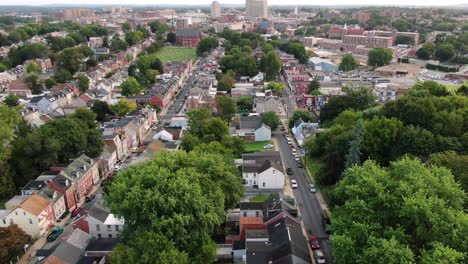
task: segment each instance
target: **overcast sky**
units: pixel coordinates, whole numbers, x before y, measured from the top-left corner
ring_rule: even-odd
[[[354,5],[358,4],[367,5],[413,5],[426,6],[462,4],[463,3],[468,4],[468,0],[330,0],[324,1],[298,0],[269,0],[269,5],[321,5],[319,4],[328,5]],[[183,5],[190,4],[210,4],[212,0],[24,0],[20,1],[4,0],[0,0],[0,5],[36,5],[59,4],[73,4],[77,5],[82,4],[106,4],[110,5],[129,4],[143,4],[147,5],[170,4],[179,4]],[[229,4],[244,4],[246,0],[217,0],[222,4],[224,3]]]

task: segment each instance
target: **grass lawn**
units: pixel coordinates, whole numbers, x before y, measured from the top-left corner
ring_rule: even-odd
[[[452,93],[456,91],[459,87],[463,85],[464,84],[446,84],[445,87],[450,91],[448,92],[452,92]],[[466,81],[465,80],[464,85],[468,86],[468,81]]]
[[[311,174],[311,177],[315,177],[315,176],[321,168],[322,164],[319,160],[310,158],[311,157],[306,157],[306,165],[308,169]]]
[[[255,196],[251,198],[251,202],[263,202],[267,200],[270,196],[271,195],[257,195],[259,196]]]
[[[270,141],[252,142],[245,142],[245,152],[248,153],[256,152],[269,151],[275,151],[275,148],[267,149],[263,149],[263,147],[269,144],[270,144],[274,145],[272,141],[270,139]]]
[[[195,48],[176,47],[170,46],[166,46],[161,50],[157,52],[157,55],[162,62],[166,62],[170,61],[175,62],[183,61],[189,59],[195,59],[196,57],[196,52]]]

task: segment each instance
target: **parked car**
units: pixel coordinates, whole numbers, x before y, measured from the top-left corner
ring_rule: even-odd
[[[316,189],[314,184],[309,184],[309,188],[311,193],[316,193]]]
[[[287,173],[288,175],[292,175],[293,173],[293,172],[292,168],[287,168]]]
[[[293,189],[298,188],[298,184],[297,184],[296,180],[291,180],[291,186]]]
[[[325,263],[325,258],[322,251],[321,250],[317,250],[315,251],[314,252],[315,258],[317,263],[320,264],[325,264],[326,262]]]
[[[116,164],[114,167],[115,172],[116,171],[119,171],[121,169],[121,165],[120,164]]]
[[[85,197],[85,201],[88,202],[92,201],[95,197],[95,196],[93,193],[92,195]]]
[[[302,162],[303,161],[299,161],[298,163],[297,161],[298,168],[303,168],[304,166]]]
[[[274,145],[270,144],[268,144],[264,146],[263,149],[270,149],[274,147]]]
[[[55,227],[47,237],[47,242],[51,242],[56,240],[60,235],[61,234],[62,234],[64,230],[63,227]]]
[[[71,214],[71,217],[74,217],[80,213],[83,208],[82,207],[78,207],[74,209]]]
[[[312,249],[315,250],[315,249],[319,249],[320,247],[320,245],[316,236],[311,236],[309,241]]]

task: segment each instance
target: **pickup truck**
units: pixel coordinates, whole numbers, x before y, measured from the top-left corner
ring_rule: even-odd
[[[55,227],[52,231],[47,237],[47,241],[50,242],[55,241],[60,235],[63,231],[64,231],[62,227]]]

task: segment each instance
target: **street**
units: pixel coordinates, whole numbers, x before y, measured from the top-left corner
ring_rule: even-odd
[[[305,169],[297,167],[297,163],[294,159],[291,153],[290,148],[285,139],[280,133],[277,134],[277,140],[284,166],[286,167],[292,168],[293,172],[291,179],[297,180],[298,188],[292,190],[296,199],[299,210],[306,229],[310,232],[310,235],[316,236],[320,243],[321,249],[326,257],[326,263],[333,263],[331,255],[330,246],[328,239],[328,234],[325,232],[321,222],[322,218],[321,213],[323,212],[315,193],[311,193],[309,189],[309,181]]]

